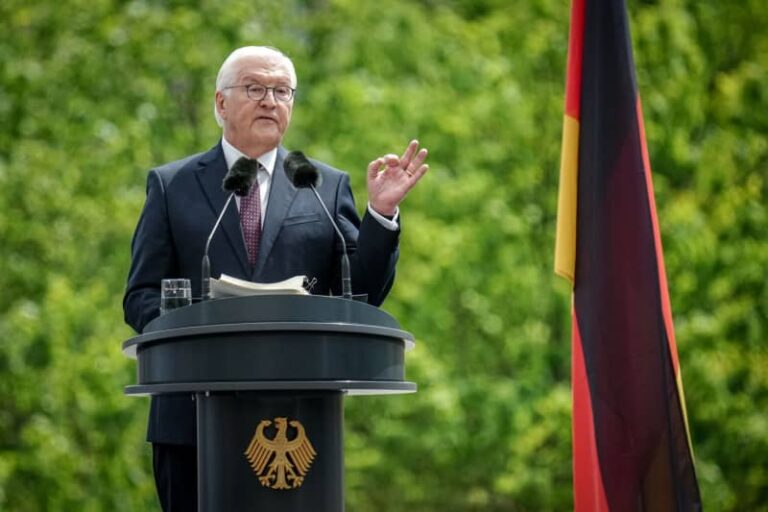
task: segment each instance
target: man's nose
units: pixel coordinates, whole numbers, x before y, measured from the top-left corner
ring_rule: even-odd
[[[266,105],[270,106],[274,106],[277,104],[277,100],[275,96],[275,92],[274,89],[267,89],[265,96],[260,100],[260,103]]]

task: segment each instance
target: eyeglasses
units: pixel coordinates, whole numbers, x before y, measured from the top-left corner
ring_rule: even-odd
[[[256,83],[251,84],[224,87],[224,89],[240,88],[245,88],[248,98],[254,101],[260,101],[265,98],[268,92],[272,91],[274,99],[281,102],[290,102],[294,96],[296,89],[284,85],[280,85],[275,87],[269,87]]]

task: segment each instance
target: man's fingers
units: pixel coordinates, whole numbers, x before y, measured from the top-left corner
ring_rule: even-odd
[[[415,157],[404,169],[411,174],[421,167],[427,157],[428,153],[427,148],[422,148],[416,155]]]
[[[400,160],[395,154],[388,154],[374,160],[369,163],[367,171],[369,179],[375,179],[379,174],[384,173],[390,174],[401,168],[400,167]]]
[[[388,154],[378,158],[370,163],[368,167],[368,174],[369,178],[374,179],[380,174],[394,177],[407,175],[409,180],[414,184],[427,172],[428,168],[424,163],[428,155],[428,151],[425,147],[420,150],[418,141],[414,139],[410,142],[401,158],[394,154]]]
[[[428,171],[429,167],[427,164],[425,164],[420,166],[417,170],[412,173],[409,173],[413,180],[411,186],[411,187],[416,184],[415,183],[419,181],[424,174]]]
[[[382,159],[386,167],[384,171],[387,172],[392,172],[400,168],[401,162],[397,156],[393,154],[386,154]]]
[[[405,151],[401,159],[402,165],[404,169],[407,169],[413,157],[417,150],[419,145],[418,140],[415,139],[410,142]]]
[[[377,158],[369,163],[367,170],[367,175],[368,173],[369,178],[374,178],[379,172],[381,168],[384,163],[384,158]]]

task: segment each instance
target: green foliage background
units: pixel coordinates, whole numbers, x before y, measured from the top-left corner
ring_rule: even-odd
[[[402,206],[404,231],[398,281],[385,306],[419,339],[408,360],[409,378],[420,384],[416,396],[347,399],[347,498],[350,511],[557,511],[571,509],[569,287],[551,273],[569,8],[567,0],[381,0],[185,1],[175,0],[4,0],[0,5],[0,449],[0,509],[12,511],[139,511],[156,509],[148,447],[143,441],[148,401],[123,396],[122,387],[134,381],[134,364],[121,356],[120,343],[132,334],[122,321],[121,298],[129,260],[129,242],[143,199],[146,169],[214,145],[220,133],[212,117],[213,84],[218,66],[229,51],[247,43],[279,46],[295,59],[300,81],[294,120],[285,143],[350,171],[359,200],[364,201],[364,165],[376,155],[399,150],[414,136],[430,149],[431,172]],[[637,66],[698,473],[708,510],[768,510],[768,286],[768,213],[766,205],[768,150],[768,14],[762,0],[638,0],[629,2]]]

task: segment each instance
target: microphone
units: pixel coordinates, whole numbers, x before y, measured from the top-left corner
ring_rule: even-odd
[[[352,299],[352,290],[350,264],[347,249],[346,242],[338,226],[331,215],[316,189],[322,182],[322,178],[318,170],[307,158],[301,151],[292,151],[286,156],[283,166],[288,178],[296,188],[310,188],[314,194],[332,225],[342,245],[341,277],[342,285],[342,297],[346,299]]]
[[[242,157],[235,162],[235,163],[225,176],[222,183],[222,189],[226,192],[230,192],[225,204],[210,233],[205,246],[202,264],[201,297],[203,301],[210,299],[210,270],[209,249],[214,235],[234,195],[242,197],[248,195],[249,191],[256,179],[258,167],[257,161]]]

